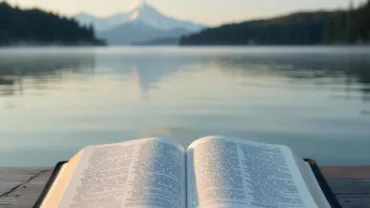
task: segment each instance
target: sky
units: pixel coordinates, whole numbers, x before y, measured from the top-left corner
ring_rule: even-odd
[[[219,25],[223,23],[235,22],[273,16],[300,10],[334,9],[337,8],[348,8],[350,0],[146,0],[164,14],[184,20],[188,20],[209,25]],[[37,7],[51,11],[57,12],[63,15],[71,16],[80,12],[86,12],[100,17],[107,16],[128,10],[136,5],[141,0],[6,0],[9,2],[24,7]],[[356,6],[365,0],[352,0]]]

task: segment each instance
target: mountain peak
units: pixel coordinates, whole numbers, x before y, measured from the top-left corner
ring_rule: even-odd
[[[83,24],[87,24],[94,23],[95,28],[99,31],[109,30],[119,26],[123,24],[134,24],[141,23],[154,28],[162,30],[184,29],[190,31],[198,31],[204,28],[206,26],[187,21],[178,20],[176,19],[165,15],[160,11],[149,3],[148,0],[137,0],[131,9],[125,12],[123,12],[110,16],[101,18],[97,17],[92,17],[88,15],[76,15],[75,17],[79,22]]]
[[[156,9],[152,6],[145,0],[141,0],[137,6],[132,10],[129,13],[129,19],[132,21],[138,21],[147,22],[147,20],[162,18],[163,15]]]
[[[142,12],[151,10],[152,12],[153,10],[158,11],[146,0],[140,0],[136,6],[130,11],[133,12],[138,11]]]
[[[76,17],[95,17],[91,14],[86,12],[80,12],[74,15]]]
[[[134,5],[136,6],[132,7],[132,10],[141,10],[147,8],[153,8],[148,2],[147,0],[140,0]]]
[[[148,4],[147,0],[141,0],[138,5],[140,7],[142,7],[149,6],[149,2]]]

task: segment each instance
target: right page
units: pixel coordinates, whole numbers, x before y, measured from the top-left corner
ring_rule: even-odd
[[[188,207],[195,207],[204,208],[208,207],[253,208],[312,208],[319,207],[312,196],[305,182],[295,161],[292,151],[287,146],[271,145],[238,139],[215,136],[200,139],[191,144],[187,151],[187,203]]]

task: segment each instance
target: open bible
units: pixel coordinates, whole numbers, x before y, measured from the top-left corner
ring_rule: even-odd
[[[266,144],[239,139],[215,136],[198,139],[186,149],[170,140],[161,138],[148,138],[113,144],[85,147],[68,162],[59,164],[54,173],[34,207],[49,208],[176,208],[206,208],[210,207],[221,208],[327,208],[340,206],[321,174],[315,162],[311,160],[305,161],[299,157],[287,146]]]

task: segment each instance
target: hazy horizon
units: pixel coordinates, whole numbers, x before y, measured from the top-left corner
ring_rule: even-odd
[[[282,0],[278,2],[274,0],[261,0],[253,2],[248,2],[244,0],[219,0],[215,2],[212,0],[202,0],[201,3],[196,0],[189,0],[185,1],[175,0],[147,0],[147,2],[155,7],[161,12],[172,17],[183,20],[187,20],[212,26],[230,22],[235,22],[261,18],[266,18],[296,11],[319,10],[327,10],[343,8],[347,8],[350,4],[350,0],[333,0],[321,1],[317,0],[298,2],[294,0]],[[96,0],[44,0],[7,0],[6,2],[25,8],[35,7],[49,11],[56,12],[65,16],[72,16],[81,12],[91,14],[95,16],[102,17],[110,16],[122,12],[126,11],[138,4],[142,0],[107,0],[103,2]],[[355,7],[365,0],[353,0]]]

